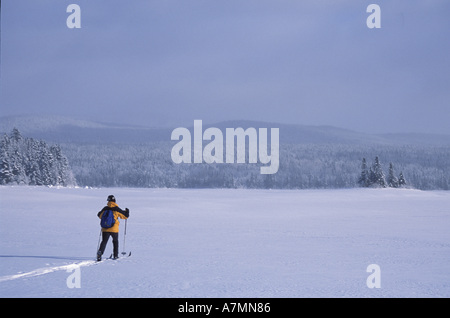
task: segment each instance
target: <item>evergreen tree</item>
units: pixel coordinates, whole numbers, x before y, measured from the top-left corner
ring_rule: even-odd
[[[10,165],[9,160],[8,151],[7,153],[9,143],[10,143],[8,134],[7,136],[5,133],[0,143],[1,147],[0,156],[0,184],[7,184],[11,182],[12,182],[12,174]]]
[[[13,177],[13,182],[17,184],[28,184],[28,180],[25,171],[24,162],[17,146],[16,146],[13,153],[11,157],[11,170]]]
[[[362,160],[361,168],[361,172],[360,176],[358,180],[358,183],[360,187],[368,187],[369,181],[368,176],[369,178],[368,173],[366,160],[364,157]]]
[[[373,165],[370,170],[369,181],[370,186],[375,187],[380,187],[385,188],[387,185],[385,178],[385,176],[380,163],[379,158],[380,157],[376,156],[375,161]]]
[[[0,156],[0,184],[4,185],[5,184],[11,183],[13,180],[13,176],[8,159],[6,155],[6,152],[2,150]]]
[[[398,188],[399,186],[399,181],[395,175],[394,174],[394,170],[393,165],[394,164],[390,163],[389,169],[388,180],[387,178],[387,183],[389,187]]]
[[[11,133],[11,139],[15,142],[19,142],[23,140],[23,139],[20,132],[17,128],[13,128],[13,129]]]
[[[406,181],[404,177],[402,172],[401,171],[398,179],[398,186],[401,187],[402,187],[406,186]]]

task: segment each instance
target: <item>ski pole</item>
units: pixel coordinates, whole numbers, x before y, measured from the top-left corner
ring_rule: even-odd
[[[99,239],[98,240],[98,244],[96,252],[97,255],[100,245],[100,243],[102,232],[101,228],[100,230]]]
[[[123,250],[122,255],[125,255],[126,254],[125,250],[126,236],[127,222],[127,218],[125,221],[124,239]]]

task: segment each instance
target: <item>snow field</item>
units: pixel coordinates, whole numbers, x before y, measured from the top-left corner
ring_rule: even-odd
[[[203,190],[114,188],[100,189],[28,187],[0,187],[0,297],[450,297],[450,192],[401,189],[289,190],[207,189]],[[132,251],[132,256],[118,261],[93,262],[99,238],[99,220],[95,214],[105,205],[108,194],[114,194],[120,207],[131,209],[127,226],[126,251]],[[381,288],[367,288],[366,281],[370,274],[365,271],[370,264],[380,265]],[[67,281],[74,267],[79,267],[81,288],[68,288]],[[120,221],[120,252],[122,252],[125,220]],[[113,244],[110,240],[104,256],[111,254]]]

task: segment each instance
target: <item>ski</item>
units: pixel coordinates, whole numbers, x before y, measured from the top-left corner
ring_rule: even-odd
[[[112,254],[111,254],[109,258],[106,259],[110,259],[115,260],[122,258],[130,257],[131,255],[131,250],[126,257],[125,255],[128,253],[124,252],[120,253],[124,256],[120,257],[114,258]]]
[[[131,250],[128,254],[124,252],[122,252],[122,255],[127,255],[125,256],[124,256],[116,258],[113,257],[113,255],[112,253],[109,257],[101,259],[102,260],[98,260],[97,257],[95,260],[97,263],[102,262],[108,260],[118,260],[122,258],[127,258],[131,256]]]

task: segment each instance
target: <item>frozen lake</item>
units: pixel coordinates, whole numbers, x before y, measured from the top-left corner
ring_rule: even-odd
[[[401,189],[289,190],[191,189],[145,189],[123,188],[101,189],[28,187],[4,187],[0,188],[0,297],[280,297],[450,297],[450,192]],[[131,258],[94,263],[100,228],[97,213],[105,204],[108,194],[114,194],[120,207],[130,209],[125,250],[133,252]],[[366,281],[372,273],[366,271],[370,264],[377,264],[380,270],[375,278],[382,288],[369,288]],[[80,288],[69,288],[67,282],[69,277],[77,268]],[[124,220],[120,222],[120,253],[123,249]],[[111,253],[112,244],[110,240],[104,255]]]

